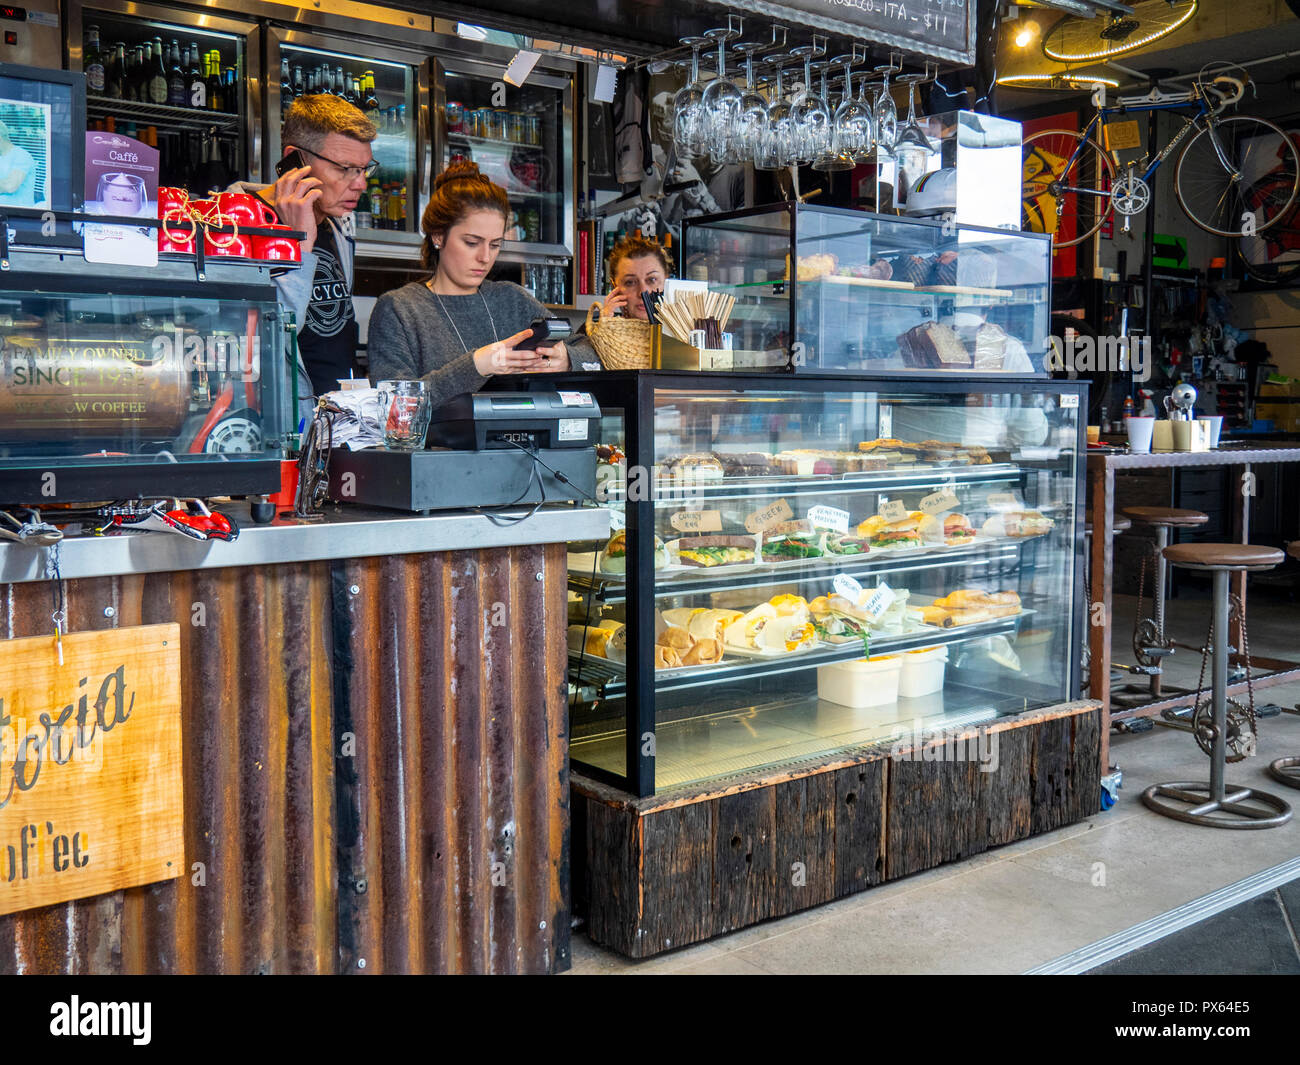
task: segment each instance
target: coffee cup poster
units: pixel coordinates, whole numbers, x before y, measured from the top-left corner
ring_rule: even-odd
[[[92,131],[85,134],[85,214],[157,219],[159,151],[133,139],[114,133]],[[84,228],[86,260],[93,262],[148,266],[157,266],[157,231],[154,227],[88,224]]]

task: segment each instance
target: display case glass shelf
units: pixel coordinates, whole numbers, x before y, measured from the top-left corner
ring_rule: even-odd
[[[732,323],[736,349],[789,352],[790,369],[821,372],[1004,374],[1045,377],[1046,338],[1050,335],[1050,244],[1041,235],[792,204],[780,204],[688,221],[683,238],[683,274],[737,297]]]
[[[1081,640],[1079,604],[1083,433],[1078,404],[1086,386],[1044,380],[1008,386],[996,377],[846,380],[832,375],[618,373],[571,376],[602,408],[599,490],[620,531],[607,542],[570,546],[569,635],[572,757],[578,770],[642,796],[740,773],[793,765],[925,730],[982,723],[1077,696]]]

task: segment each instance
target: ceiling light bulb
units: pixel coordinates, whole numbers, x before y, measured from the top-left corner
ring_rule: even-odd
[[[1025,48],[1030,44],[1033,36],[1027,26],[1018,31],[1015,37],[1015,43],[1018,48]]]

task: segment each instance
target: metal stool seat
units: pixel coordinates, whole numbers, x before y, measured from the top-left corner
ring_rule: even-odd
[[[1282,552],[1272,548],[1243,544],[1197,543],[1173,545],[1164,549],[1164,557],[1173,565],[1212,572],[1214,621],[1212,645],[1213,662],[1212,701],[1214,732],[1210,782],[1177,782],[1152,785],[1141,794],[1142,802],[1155,812],[1177,820],[1205,826],[1236,829],[1260,829],[1276,827],[1289,821],[1293,811],[1286,801],[1257,789],[1225,785],[1224,772],[1226,762],[1229,596],[1229,573],[1242,571],[1253,572],[1274,568],[1283,558]]]
[[[1269,775],[1278,782],[1293,788],[1300,789],[1300,757],[1282,757],[1272,762],[1268,768]],[[1300,540],[1287,544],[1287,554],[1296,559],[1300,559]]]
[[[1149,691],[1152,698],[1161,696],[1162,658],[1174,653],[1174,646],[1166,636],[1165,624],[1167,568],[1164,552],[1169,543],[1169,530],[1173,528],[1189,528],[1205,524],[1209,516],[1197,510],[1155,506],[1131,506],[1122,508],[1122,513],[1134,522],[1152,526],[1155,531],[1155,568],[1153,598],[1153,616],[1146,617],[1143,613],[1147,556],[1143,556],[1142,570],[1139,578],[1138,607],[1134,620],[1133,646],[1138,668],[1133,671],[1149,675]]]
[[[1113,520],[1113,533],[1117,535],[1131,529],[1132,523],[1129,519],[1122,517],[1115,517]],[[1090,517],[1085,520],[1085,535],[1090,537],[1094,529]]]

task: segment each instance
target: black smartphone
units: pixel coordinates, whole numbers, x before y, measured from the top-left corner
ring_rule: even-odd
[[[280,161],[276,164],[276,173],[278,177],[281,177],[290,170],[299,169],[308,165],[301,152],[295,148],[282,157]]]
[[[532,335],[515,345],[515,350],[534,350],[540,346],[548,346],[565,341],[571,336],[572,328],[567,318],[559,317],[549,317],[534,320],[531,325]]]

